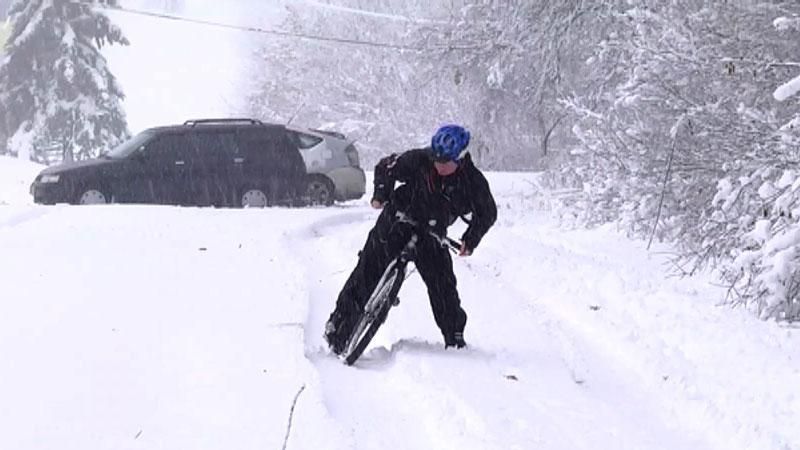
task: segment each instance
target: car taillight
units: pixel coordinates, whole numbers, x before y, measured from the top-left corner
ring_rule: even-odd
[[[359,158],[358,153],[354,145],[350,144],[345,148],[345,152],[347,156],[349,164],[353,167],[359,167]]]

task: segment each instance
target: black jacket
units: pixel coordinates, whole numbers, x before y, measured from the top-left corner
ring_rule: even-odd
[[[474,250],[496,219],[497,209],[487,181],[481,172],[474,165],[469,154],[464,157],[455,173],[444,177],[439,175],[434,166],[429,149],[413,149],[399,155],[393,154],[380,160],[374,170],[374,192],[373,199],[383,202],[389,201],[388,208],[406,213],[415,220],[430,224],[439,233],[444,234],[447,228],[459,217],[471,215],[468,227],[461,239],[469,250]],[[395,189],[395,185],[397,181],[404,183]]]

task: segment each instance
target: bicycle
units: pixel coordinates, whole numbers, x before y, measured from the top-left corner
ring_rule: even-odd
[[[418,235],[421,227],[409,219],[401,217],[401,221],[414,225],[415,230],[399,255],[390,262],[369,298],[365,304],[362,314],[354,328],[342,354],[346,365],[352,365],[361,355],[380,327],[385,321],[391,307],[399,305],[398,293],[406,277],[407,264],[414,259],[414,253],[416,245],[419,239]],[[443,246],[457,253],[461,246],[459,242],[447,236],[441,237],[429,229],[425,229],[426,233],[433,237]]]

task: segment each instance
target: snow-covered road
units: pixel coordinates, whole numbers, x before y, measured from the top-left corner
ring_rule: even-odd
[[[393,310],[384,328],[379,333],[372,348],[357,364],[360,370],[353,371],[325,352],[320,332],[330,308],[332,292],[336,293],[354,260],[354,253],[368,229],[368,220],[351,224],[337,220],[313,224],[317,238],[313,243],[321,276],[310,279],[312,305],[306,328],[306,348],[320,373],[327,407],[350,434],[356,448],[408,448],[526,449],[531,448],[570,449],[620,448],[641,449],[709,448],[702,435],[675,428],[666,414],[630,374],[595,348],[550,310],[537,305],[542,283],[578,287],[587,276],[572,277],[536,257],[537,239],[510,234],[513,239],[489,239],[474,258],[456,260],[462,296],[470,318],[466,336],[472,348],[460,352],[444,350],[429,309],[423,284],[418,277],[411,278],[402,291],[400,307]],[[500,261],[513,249],[515,264],[523,265],[511,284],[506,281],[502,271],[517,272]],[[586,304],[588,309],[589,299],[568,300]],[[342,262],[341,254],[349,254],[350,259]],[[574,255],[566,254],[562,265]]]
[[[524,175],[491,174],[501,217],[474,256],[455,260],[463,304],[469,315],[466,351],[444,350],[418,276],[412,276],[401,291],[401,301],[356,367],[347,367],[324,350],[322,326],[376,215],[362,200],[330,208],[246,210],[223,210],[150,206],[42,207],[8,199],[0,213],[0,448],[27,449],[161,448],[221,449],[283,448],[298,449],[494,449],[800,449],[799,330],[754,319],[746,313],[717,306],[723,292],[704,279],[663,279],[664,257],[609,230],[562,231],[540,211],[531,210]]]

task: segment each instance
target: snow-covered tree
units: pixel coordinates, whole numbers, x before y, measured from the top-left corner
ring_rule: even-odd
[[[743,156],[764,146],[777,127],[777,116],[782,113],[771,107],[768,93],[776,71],[767,66],[782,48],[760,30],[769,22],[769,7],[752,8],[721,2],[708,6],[692,0],[676,0],[654,8],[644,2],[628,1],[604,18],[615,24],[601,43],[596,56],[586,63],[598,68],[593,79],[604,81],[596,92],[584,93],[568,103],[583,119],[575,129],[583,145],[572,167],[581,172],[591,188],[593,211],[623,216],[634,233],[648,234],[659,211],[662,220],[657,229],[662,238],[685,237],[707,218],[717,180],[741,165]]]
[[[115,7],[117,0],[20,0],[12,5],[9,12],[12,30],[5,48],[6,52],[0,72],[0,132],[8,141],[9,150],[22,158],[44,160],[43,149],[55,147],[62,149],[65,160],[88,158],[126,138],[129,134],[121,102],[123,94],[99,50],[105,44],[129,44],[122,33],[98,7]]]
[[[461,122],[474,131],[473,152],[483,167],[504,168],[532,167],[536,146],[544,149],[553,142],[553,131],[563,120],[564,108],[558,105],[555,93],[560,79],[566,78],[571,60],[564,58],[578,23],[574,16],[587,2],[570,2],[563,10],[572,14],[562,21],[556,21],[562,11],[558,5],[527,7],[528,2],[519,2],[519,10],[512,5],[493,11],[489,1],[467,2],[407,2],[351,0],[336,5],[302,4],[291,6],[288,18],[281,28],[306,34],[407,46],[413,50],[266,37],[252,78],[258,82],[251,99],[252,110],[263,118],[276,114],[282,119],[310,125],[330,123],[347,131],[360,127],[353,137],[362,138],[360,147],[366,150],[368,164],[387,151],[397,151],[413,143],[424,143],[437,126],[445,122]],[[548,43],[549,69],[541,69],[542,43]],[[537,32],[534,39],[528,37],[531,30],[548,24],[547,31]],[[507,30],[512,42],[498,35],[498,30]],[[568,128],[561,127],[559,137],[563,139]],[[499,41],[493,43],[474,45],[490,39]],[[534,83],[545,86],[529,88]]]
[[[400,3],[389,1],[351,1],[334,6],[315,3],[302,3],[287,7],[287,16],[280,28],[304,35],[328,37],[342,41],[324,41],[286,37],[265,36],[259,43],[255,62],[251,70],[254,87],[250,87],[249,112],[264,119],[307,126],[332,128],[346,133],[350,139],[358,139],[364,164],[369,166],[386,152],[401,151],[407,146],[424,142],[440,122],[452,117],[451,109],[444,104],[454,97],[435,90],[439,81],[420,77],[420,64],[427,64],[416,51],[393,47],[414,44],[407,36],[419,27],[414,13],[424,10],[432,15],[428,2],[419,1]],[[388,46],[372,46],[343,41],[383,43]]]
[[[786,207],[774,208],[770,203],[793,184],[787,172],[797,161],[791,140],[780,128],[792,117],[792,108],[776,103],[771,94],[788,70],[787,62],[797,51],[797,41],[777,32],[771,24],[778,13],[799,12],[796,3],[777,1],[768,3],[679,0],[656,2],[631,0],[617,3],[597,20],[609,24],[594,56],[586,62],[593,69],[585,85],[593,87],[565,100],[566,104],[582,118],[573,128],[581,142],[567,168],[578,176],[585,193],[581,211],[588,222],[621,221],[634,235],[647,236],[655,230],[657,238],[678,242],[683,270],[689,273],[708,264],[720,268],[726,267],[724,276],[734,285],[735,298],[744,299],[754,292],[764,292],[745,272],[755,276],[759,271],[746,268],[741,256],[753,249],[753,228],[759,220],[775,213],[774,222],[786,222]],[[762,308],[766,315],[783,316],[785,308]],[[756,290],[745,294],[742,287],[749,282]],[[758,227],[760,237],[765,229],[763,222]],[[725,265],[736,258],[734,266]]]
[[[274,116],[304,124],[331,123],[347,131],[361,127],[352,137],[362,137],[361,148],[366,150],[368,163],[384,152],[401,150],[403,145],[425,142],[436,127],[444,122],[461,122],[473,130],[473,154],[485,168],[531,168],[540,160],[571,139],[567,110],[557,99],[581,86],[579,56],[590,51],[593,43],[592,12],[604,4],[585,0],[546,2],[478,0],[464,1],[380,1],[350,0],[329,4],[307,2],[290,5],[288,18],[281,28],[309,35],[326,35],[334,38],[404,45],[414,50],[267,37],[262,44],[254,74],[257,86],[252,88],[251,109],[262,118]]]
[[[568,111],[558,100],[574,90],[582,88],[581,66],[575,64],[590,47],[591,37],[594,33],[593,15],[606,7],[603,2],[579,0],[551,2],[477,0],[468,2],[456,10],[445,27],[435,23],[424,35],[424,46],[439,50],[433,54],[465,86],[460,92],[468,91],[474,103],[476,124],[480,131],[497,149],[514,149],[504,159],[519,162],[519,156],[524,155],[529,166],[532,161],[538,167],[546,167],[553,149],[563,148],[570,136],[567,117]]]
[[[798,46],[790,46],[792,52],[781,59],[774,59],[769,65],[785,69],[781,73],[794,77],[783,83],[776,80],[772,87],[777,86],[771,94],[792,116],[779,115],[780,127],[766,139],[758,152],[747,152],[742,155],[744,161],[741,169],[719,180],[713,202],[717,234],[724,232],[727,238],[722,245],[705,244],[706,248],[720,247],[732,260],[723,264],[723,275],[731,287],[731,300],[745,305],[762,316],[788,320],[800,320],[800,172],[797,167],[800,162],[800,114],[796,95],[800,90],[800,64],[790,57],[798,54]],[[772,23],[788,42],[796,42],[800,25],[796,8],[793,17],[779,17]]]

